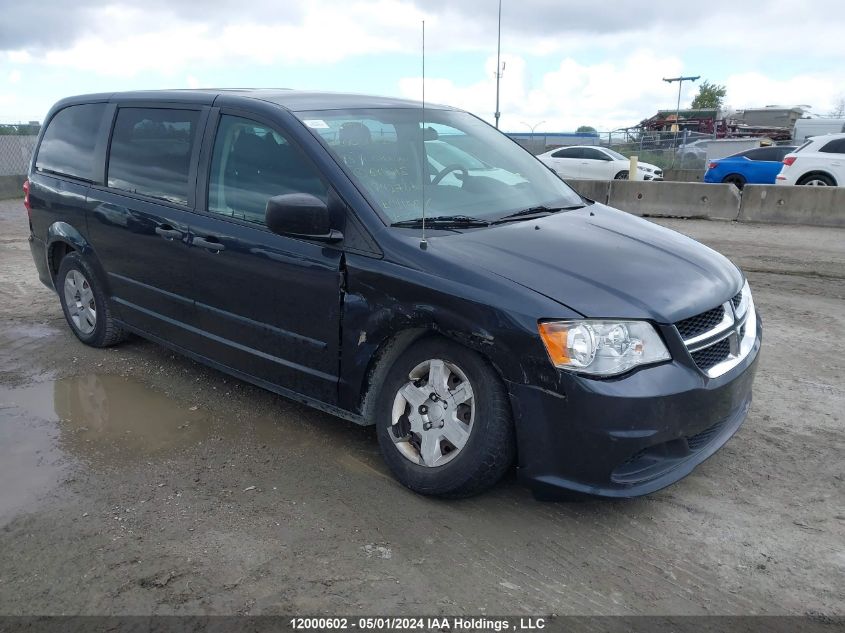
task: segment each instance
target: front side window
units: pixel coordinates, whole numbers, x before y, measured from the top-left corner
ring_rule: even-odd
[[[108,187],[148,196],[183,205],[188,204],[190,162],[200,113],[194,110],[142,108],[121,108],[116,119],[109,155],[108,174]]]
[[[367,194],[388,224],[421,218],[424,198],[426,217],[462,215],[490,221],[516,211],[540,206],[559,208],[584,204],[579,196],[538,160],[495,129],[468,113],[449,110],[426,110],[424,122],[422,109],[413,108],[312,111],[295,113],[320,139],[361,189]]]
[[[238,116],[223,115],[220,120],[214,146],[209,183],[208,208],[210,212],[263,225],[268,200],[275,196],[293,193],[309,193],[326,202],[327,188],[315,169],[298,149],[291,144],[288,139],[277,131],[259,123]]]
[[[629,158],[624,156],[620,153],[608,148],[602,150],[613,159],[616,160],[629,160]]]
[[[611,160],[609,156],[599,150],[591,148],[584,148],[584,159],[593,160],[607,161]]]
[[[70,106],[59,111],[51,120],[43,136],[38,152],[35,167],[37,171],[69,176],[89,181],[94,181],[93,153],[100,131],[106,104],[96,103]]]

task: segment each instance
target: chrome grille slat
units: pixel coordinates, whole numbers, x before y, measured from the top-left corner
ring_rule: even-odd
[[[756,337],[756,316],[751,296],[743,297],[742,290],[720,306],[675,324],[693,361],[702,372],[712,378],[723,374],[735,366],[750,352]],[[716,316],[722,317],[718,323],[714,324]],[[711,326],[707,329],[703,328],[705,324]]]

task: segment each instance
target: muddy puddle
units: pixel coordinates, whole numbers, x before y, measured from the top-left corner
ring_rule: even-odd
[[[11,413],[21,417],[55,422],[61,432],[61,448],[82,457],[95,455],[105,449],[131,452],[138,455],[151,454],[190,445],[208,435],[211,425],[210,417],[197,406],[186,407],[141,382],[126,377],[107,375],[87,375],[37,383],[14,389],[0,389],[0,401],[5,418]]]
[[[0,522],[47,494],[66,478],[73,465],[120,467],[133,461],[163,457],[212,441],[227,455],[241,446],[247,454],[250,446],[271,447],[292,462],[311,459],[316,454],[359,476],[388,476],[373,450],[349,452],[350,445],[368,444],[364,430],[332,418],[309,421],[304,420],[324,415],[308,410],[303,412],[301,421],[289,420],[282,422],[271,412],[242,418],[233,410],[224,417],[213,415],[201,405],[176,399],[135,379],[111,375],[85,375],[38,382],[14,388],[0,386],[0,487]]]
[[[20,510],[33,504],[67,477],[73,464],[80,461],[115,461],[131,455],[142,456],[171,451],[202,441],[211,431],[211,418],[197,407],[185,407],[138,381],[119,376],[90,375],[39,382],[16,388],[0,387],[0,524]]]

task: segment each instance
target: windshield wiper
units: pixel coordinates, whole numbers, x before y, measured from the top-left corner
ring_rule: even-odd
[[[545,216],[562,211],[568,211],[582,208],[587,205],[580,204],[564,207],[547,207],[542,205],[528,208],[503,216],[491,222],[491,224],[497,224]]]
[[[490,222],[479,218],[463,215],[444,215],[444,216],[425,217],[425,225],[428,226],[442,228],[454,228],[477,227],[489,226]],[[391,224],[392,227],[419,228],[423,227],[423,218],[419,217],[406,220],[398,221]]]

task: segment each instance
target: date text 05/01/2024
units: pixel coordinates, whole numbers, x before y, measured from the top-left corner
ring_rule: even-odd
[[[546,622],[544,618],[534,617],[504,618],[466,617],[361,617],[357,618],[335,617],[295,617],[290,619],[289,624],[293,630],[310,630],[349,629],[381,631],[398,630],[478,631],[483,632],[488,631],[497,632],[510,630],[517,631],[538,631],[545,628]]]

